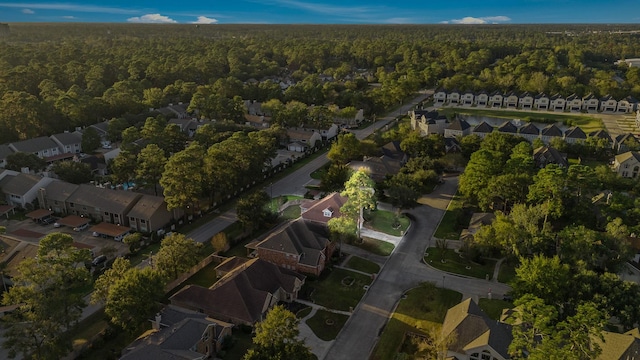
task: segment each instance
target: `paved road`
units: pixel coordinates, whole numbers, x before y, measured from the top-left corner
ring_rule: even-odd
[[[444,279],[444,287],[461,292],[466,297],[472,296],[476,298],[480,296],[486,297],[490,288],[494,294],[503,294],[509,289],[507,285],[481,280],[446,274],[422,263],[422,257],[438,224],[442,217],[451,198],[456,193],[458,177],[446,178],[445,183],[428,196],[427,203],[409,212],[416,218],[408,233],[387,261],[378,277],[367,292],[324,359],[339,360],[366,359],[376,344],[380,330],[383,328],[403,293],[425,281],[434,282],[441,287]]]

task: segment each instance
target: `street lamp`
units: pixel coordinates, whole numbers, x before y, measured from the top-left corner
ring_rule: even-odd
[[[443,275],[442,280],[443,278],[442,283],[442,287],[444,290],[445,284],[445,275]]]

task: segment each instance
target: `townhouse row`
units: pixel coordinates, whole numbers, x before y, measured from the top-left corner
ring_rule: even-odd
[[[474,134],[483,138],[492,132],[496,131],[522,137],[532,142],[536,139],[542,140],[545,144],[549,144],[553,138],[560,138],[570,144],[574,144],[580,141],[584,141],[589,137],[596,137],[605,140],[618,154],[640,145],[640,141],[632,133],[622,134],[613,138],[604,130],[599,130],[587,134],[578,126],[571,127],[564,130],[555,124],[550,124],[540,128],[532,123],[525,123],[520,126],[516,125],[513,121],[507,120],[499,126],[495,127],[484,121],[474,126],[459,117],[451,121],[436,111],[415,110],[410,112],[412,129],[420,131],[421,135],[439,134],[447,138],[455,138]]]
[[[433,94],[434,105],[472,106],[498,108],[506,108],[528,110],[585,112],[604,112],[631,113],[638,110],[638,100],[630,96],[618,100],[609,95],[599,98],[592,94],[582,97],[573,94],[567,97],[557,94],[551,96],[541,93],[536,95],[526,92],[519,94],[515,92],[502,93],[498,91],[491,92],[481,91],[477,93],[472,91],[462,91],[455,90],[449,91],[440,88]]]

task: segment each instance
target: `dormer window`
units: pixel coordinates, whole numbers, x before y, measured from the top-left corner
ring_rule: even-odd
[[[329,207],[323,210],[323,216],[331,218],[333,214],[333,209]]]

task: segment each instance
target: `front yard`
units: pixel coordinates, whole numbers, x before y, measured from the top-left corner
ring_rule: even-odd
[[[373,352],[372,359],[377,360],[389,360],[396,359],[405,338],[407,332],[427,335],[431,328],[440,328],[448,309],[461,301],[462,297],[461,293],[452,290],[437,288],[433,283],[424,283],[417,287],[407,292],[406,297],[401,300],[396,310],[387,324]]]
[[[347,263],[346,267],[356,270],[371,274],[379,273],[381,267],[377,264],[368,260],[356,256],[352,256]]]
[[[363,237],[361,242],[354,243],[353,245],[360,248],[368,251],[374,254],[384,256],[389,256],[393,251],[395,247],[391,243],[367,237]]]
[[[322,340],[326,341],[330,341],[335,339],[349,317],[346,315],[338,314],[322,310],[317,310],[316,314],[312,317],[306,320],[306,324],[310,327],[316,336]]]
[[[491,319],[498,320],[500,319],[503,309],[508,309],[513,308],[513,303],[499,299],[494,299],[490,300],[485,298],[479,298],[479,306]]]
[[[368,228],[394,236],[402,236],[407,229],[410,223],[409,219],[404,215],[398,215],[394,212],[381,210],[376,210],[365,214],[365,221],[364,226]]]
[[[334,310],[351,311],[358,303],[366,291],[363,287],[369,285],[372,281],[371,277],[343,269],[334,269],[327,276],[323,275],[319,280],[307,280],[304,286],[306,289],[302,290],[307,294],[311,293],[310,299],[315,303]]]
[[[434,237],[442,239],[459,240],[462,229],[466,227],[471,219],[472,211],[467,211],[464,205],[464,201],[461,195],[456,194],[452,199],[439,225],[434,234]]]
[[[495,261],[483,259],[484,263],[482,264],[472,262],[462,257],[461,254],[457,253],[452,249],[428,248],[424,258],[424,261],[431,266],[440,270],[452,273],[474,277],[482,279],[488,278],[492,279],[495,267]]]

